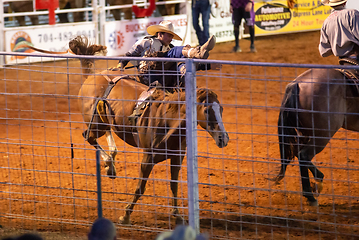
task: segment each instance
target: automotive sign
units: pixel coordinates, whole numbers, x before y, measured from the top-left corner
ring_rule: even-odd
[[[280,33],[286,33],[313,30],[319,30],[321,27],[324,21],[331,13],[331,7],[323,5],[320,0],[297,0],[293,9],[288,8],[286,0],[279,0],[277,1],[255,2],[255,33],[257,36],[262,35],[274,35]]]
[[[292,15],[290,10],[287,6],[280,4],[266,4],[257,9],[255,13],[255,24],[257,27],[266,31],[273,31],[278,30],[284,27],[288,24],[291,19]]]

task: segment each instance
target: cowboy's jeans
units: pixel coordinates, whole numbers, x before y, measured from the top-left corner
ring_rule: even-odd
[[[165,53],[164,57],[175,58],[184,58],[184,54],[183,56],[182,51],[184,46],[175,46]]]
[[[193,0],[192,7],[192,16],[193,26],[196,32],[197,37],[199,42],[199,45],[204,45],[202,44],[206,43],[209,38],[209,22],[211,7],[209,0]],[[200,13],[202,16],[202,21],[203,31],[201,28],[199,24],[199,17]]]

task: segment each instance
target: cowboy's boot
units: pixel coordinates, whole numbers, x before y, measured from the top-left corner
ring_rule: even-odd
[[[216,39],[214,35],[212,35],[208,41],[206,43],[199,47],[199,46],[195,48],[192,48],[188,45],[183,48],[182,53],[184,56],[190,58],[207,59],[209,55],[209,51],[213,49],[216,43]]]

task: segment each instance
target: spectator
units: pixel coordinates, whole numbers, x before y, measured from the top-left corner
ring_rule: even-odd
[[[156,240],[208,240],[208,238],[206,235],[202,234],[197,235],[196,233],[191,226],[187,226],[179,225],[181,226],[177,226],[174,231],[168,232],[164,232],[160,234],[156,237]]]
[[[199,45],[203,45],[209,38],[209,21],[211,9],[211,5],[209,1],[210,0],[192,0],[192,19],[193,27],[196,32],[197,37],[199,42]],[[199,18],[200,14],[202,18],[202,24],[203,30],[199,24]]]
[[[1,239],[3,240],[43,240],[43,238],[36,234],[32,233],[27,233],[25,234],[24,234],[20,236],[16,237],[11,237]]]
[[[332,55],[340,57],[338,58],[349,57],[358,59],[359,51],[359,11],[354,9],[345,9],[346,4],[348,0],[324,0],[322,4],[328,5],[332,7],[332,12],[323,23],[321,30],[319,49],[321,56],[326,57]]]
[[[104,218],[98,218],[93,224],[90,231],[88,235],[88,240],[116,240],[116,229],[114,223],[108,219]]]
[[[250,52],[256,52],[256,49],[254,43],[255,34],[254,27],[255,18],[254,7],[254,0],[231,0],[230,11],[232,14],[232,22],[234,26],[235,45],[232,51],[233,52],[240,52],[242,51],[239,44],[239,31],[242,20],[244,18],[249,29],[250,39],[251,43],[250,48]]]

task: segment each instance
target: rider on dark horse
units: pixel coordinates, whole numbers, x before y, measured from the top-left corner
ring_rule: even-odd
[[[354,9],[345,9],[347,0],[323,0],[323,5],[328,5],[333,8],[332,12],[324,22],[321,31],[319,50],[321,56],[326,57],[332,55],[338,56],[341,59],[345,58],[349,58],[358,61],[359,49],[359,11]]]
[[[147,31],[150,35],[136,42],[132,47],[125,55],[135,57],[145,56],[150,57],[186,58],[207,59],[210,51],[214,48],[216,41],[215,36],[213,36],[204,44],[193,49],[190,45],[183,46],[175,46],[171,44],[172,39],[179,40],[183,39],[175,33],[173,25],[170,21],[163,21],[158,25],[148,26]],[[150,62],[146,61],[134,62],[133,65],[138,68],[139,68],[140,74],[139,78],[141,82],[147,85],[152,83],[155,81],[159,81],[162,85],[166,85],[166,87],[175,87],[175,83],[164,82],[162,74],[158,75],[151,73],[150,75],[149,66]],[[207,64],[209,65],[199,64],[196,70],[218,70],[221,68],[221,64]],[[179,70],[183,76],[186,71],[185,66],[182,62],[177,68],[175,61],[166,63],[173,66],[169,67],[165,67],[167,71],[170,67],[172,70]],[[129,60],[121,60],[117,66],[117,68],[123,69],[128,64]]]

